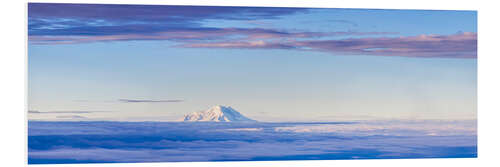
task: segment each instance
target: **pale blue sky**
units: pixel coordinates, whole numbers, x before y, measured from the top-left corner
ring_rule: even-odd
[[[187,113],[206,109],[214,105],[229,105],[250,118],[263,121],[322,121],[376,119],[475,119],[477,103],[476,99],[477,63],[474,47],[470,50],[470,33],[476,34],[476,11],[412,11],[404,10],[304,9],[292,12],[274,8],[269,11],[258,8],[250,12],[246,9],[220,9],[209,18],[202,10],[194,9],[190,11],[162,13],[162,9],[151,8],[152,13],[134,10],[138,6],[98,6],[115,10],[128,9],[130,16],[113,17],[101,12],[91,16],[81,13],[96,6],[59,6],[59,10],[66,11],[65,15],[47,11],[52,4],[30,4],[29,28],[30,42],[28,48],[29,61],[28,96],[29,110],[49,113],[30,113],[28,118],[40,120],[68,120],[67,116],[80,116],[82,120],[162,121],[174,120]],[[192,19],[179,25],[161,24],[161,17],[139,23],[140,19],[163,15],[167,20],[178,17]],[[118,99],[153,100],[184,100],[181,102],[156,102],[126,103]],[[391,48],[382,53],[358,50],[358,46],[367,49]],[[297,36],[292,33],[331,33],[312,37]],[[89,38],[86,42],[79,39],[63,40],[69,44],[58,43],[59,39],[68,37]],[[317,41],[332,42],[324,46],[309,44]],[[71,22],[59,21],[66,17],[76,20]],[[88,23],[100,19],[98,26]],[[211,33],[221,33],[214,37],[205,37]],[[252,41],[258,41],[265,44],[253,45]],[[194,40],[189,35],[199,33]],[[335,36],[335,32],[349,33]],[[77,112],[56,113],[62,111],[81,111]],[[237,31],[233,34],[226,35],[230,31]],[[350,44],[343,48],[339,44]],[[163,39],[150,39],[159,36]],[[199,12],[202,16],[191,14]],[[169,35],[180,35],[173,38]]]

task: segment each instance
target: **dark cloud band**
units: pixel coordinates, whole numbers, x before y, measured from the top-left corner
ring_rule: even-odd
[[[147,33],[161,32],[167,29],[186,28],[195,28],[200,27],[201,21],[208,19],[244,20],[270,19],[285,15],[308,11],[308,9],[302,8],[274,8],[252,7],[228,7],[206,6],[180,6],[158,5],[121,5],[99,4],[80,4],[30,3],[28,6],[28,31],[29,35],[114,35],[136,33],[142,34]]]

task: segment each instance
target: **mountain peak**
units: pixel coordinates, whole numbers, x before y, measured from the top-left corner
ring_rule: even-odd
[[[240,113],[229,106],[217,105],[216,105],[204,111],[196,112],[188,114],[186,114],[182,120],[182,121],[189,122],[255,122],[255,120],[250,119],[244,116]]]

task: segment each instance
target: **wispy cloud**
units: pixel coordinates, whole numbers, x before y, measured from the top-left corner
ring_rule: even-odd
[[[265,41],[261,40],[257,41],[234,41],[195,43],[183,45],[186,47],[221,48],[253,48],[257,49],[268,48],[291,48],[304,50],[319,51],[333,53],[338,53],[350,55],[365,55],[388,56],[415,57],[432,58],[436,57],[445,58],[477,58],[477,33],[469,32],[448,35],[430,35],[391,37],[376,37],[356,38],[329,40],[312,40],[290,41]]]
[[[131,33],[112,35],[76,35],[72,36],[56,35],[35,35],[29,36],[29,39],[32,44],[69,44],[80,43],[95,42],[116,41],[139,40],[167,40],[181,42],[190,42],[195,41],[200,42],[208,40],[215,40],[234,39],[234,37],[238,37],[238,39],[261,39],[284,38],[308,38],[324,36],[324,33],[306,32],[291,32],[267,29],[251,28],[178,28],[176,29],[168,29],[161,32],[149,33]]]
[[[403,37],[387,38],[389,37],[375,38],[358,38],[334,40],[301,41],[290,44],[304,48],[329,52],[344,53],[362,55],[395,56],[412,57],[422,57],[463,58],[477,58],[477,33],[469,32],[447,35],[426,35]]]
[[[68,119],[86,119],[87,117],[76,115],[65,115],[63,116],[58,116],[55,118]]]
[[[82,114],[89,113],[106,112],[113,112],[111,111],[87,111],[77,110],[73,111],[69,110],[61,111],[50,111],[42,112],[34,110],[29,110],[28,113],[35,114]]]
[[[227,7],[205,6],[180,6],[158,5],[119,5],[97,4],[63,4],[41,3],[30,3],[28,6],[28,31],[29,35],[65,35],[69,36],[76,35],[103,36],[108,35],[139,34],[161,32],[167,29],[186,28],[200,28],[202,20],[211,19],[240,20],[272,19],[284,15],[288,15],[300,12],[307,12],[309,9],[301,8],[274,8],[252,7]]]
[[[42,113],[40,111],[34,110],[28,110],[28,113],[36,113],[34,114],[38,113]]]
[[[118,99],[118,101],[128,103],[171,103],[182,102],[185,100],[148,100],[140,99],[142,100],[136,99]]]
[[[271,42],[260,40],[256,41],[238,41],[228,42],[230,41],[224,42],[219,42],[199,43],[195,43],[180,45],[181,47],[196,48],[236,48],[257,49],[288,49],[295,48],[293,47],[295,46],[286,44]]]
[[[86,35],[82,34],[78,35],[32,35],[28,37],[31,44],[70,44],[96,42],[119,41],[142,40],[166,40],[184,43],[179,46],[186,46],[195,45],[200,42],[214,41],[239,42],[247,42],[252,43],[252,40],[267,40],[265,41],[275,40],[280,41],[326,37],[353,36],[382,35],[390,35],[397,34],[397,32],[362,32],[348,31],[326,32],[315,32],[293,31],[280,30],[256,28],[215,28],[202,27],[198,28],[175,28],[165,29],[164,31],[151,33],[139,33],[135,32],[120,34],[92,35]],[[97,29],[93,31],[103,31]]]

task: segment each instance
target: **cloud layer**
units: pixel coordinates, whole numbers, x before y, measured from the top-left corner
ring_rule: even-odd
[[[290,26],[285,29],[230,27],[207,27],[203,23],[208,20],[226,20],[253,21],[278,19],[290,15],[310,12],[312,9],[299,8],[230,7],[196,6],[142,5],[113,5],[91,4],[61,4],[29,3],[28,8],[28,38],[30,44],[71,44],[95,42],[127,41],[134,40],[165,40],[175,42],[177,47],[194,48],[222,48],[245,49],[285,49],[328,52],[337,55],[361,55],[415,57],[426,58],[477,58],[477,33],[471,32],[443,35],[425,34],[417,36],[395,36],[399,32],[368,32],[340,31],[320,32],[297,30]],[[350,20],[327,20],[326,21],[358,25]],[[379,37],[388,35],[388,37]]]
[[[256,123],[252,124],[210,123],[179,123],[157,122],[35,122],[31,121],[28,125],[28,155],[30,164],[57,163],[137,162],[209,161],[262,160],[360,159],[407,158],[477,157],[476,146],[477,142],[475,121],[384,121],[345,123]]]

